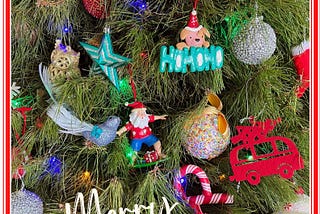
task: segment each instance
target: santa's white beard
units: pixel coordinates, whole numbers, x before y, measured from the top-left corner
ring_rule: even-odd
[[[148,115],[147,114],[143,117],[139,117],[137,112],[132,112],[129,116],[129,120],[132,124],[135,127],[142,128],[140,129],[147,127],[148,127],[149,119]]]

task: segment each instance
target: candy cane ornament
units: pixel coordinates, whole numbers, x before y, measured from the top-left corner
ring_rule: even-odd
[[[174,188],[176,189],[178,197],[186,201],[194,210],[196,214],[204,214],[201,209],[200,205],[211,204],[232,204],[234,200],[233,199],[233,195],[229,195],[226,193],[212,193],[211,189],[210,182],[206,174],[200,167],[193,165],[186,165],[181,167],[179,171],[176,175],[174,179]],[[192,174],[196,175],[199,179],[202,187],[202,195],[192,196],[187,196],[184,187],[184,182],[186,181],[186,177],[184,177],[188,174]]]

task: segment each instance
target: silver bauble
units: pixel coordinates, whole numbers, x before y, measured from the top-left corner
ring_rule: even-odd
[[[16,191],[12,193],[11,194],[11,214],[43,214],[43,203],[39,196],[32,192],[24,189],[22,190]]]
[[[247,64],[255,65],[260,64],[271,57],[274,52],[276,48],[276,36],[274,31],[271,26],[263,21],[263,16],[254,19],[243,28],[240,33],[236,35],[233,41],[233,45],[234,53],[237,59]]]

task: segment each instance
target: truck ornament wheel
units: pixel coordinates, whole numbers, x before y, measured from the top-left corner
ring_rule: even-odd
[[[286,164],[281,166],[280,166],[279,170],[279,174],[282,178],[289,179],[293,176],[294,172],[294,171],[290,165]]]
[[[252,185],[258,185],[260,182],[261,178],[259,173],[255,171],[249,171],[247,174],[247,181]]]

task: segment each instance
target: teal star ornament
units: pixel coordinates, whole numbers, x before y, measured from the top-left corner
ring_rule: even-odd
[[[113,52],[112,41],[111,43],[110,33],[106,30],[103,37],[99,48],[88,44],[86,43],[80,42],[80,44],[86,51],[90,56],[93,61],[98,64],[101,69],[119,91],[120,91],[120,85],[118,77],[117,68],[123,66],[127,64],[131,61],[131,59],[117,54]]]

